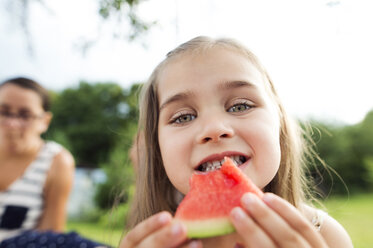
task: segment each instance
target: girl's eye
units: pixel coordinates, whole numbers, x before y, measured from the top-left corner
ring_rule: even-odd
[[[191,121],[195,119],[196,118],[195,115],[191,114],[182,114],[178,116],[177,116],[171,120],[171,123],[179,124],[183,124]]]
[[[239,103],[234,105],[228,109],[228,112],[242,112],[251,108],[252,106],[246,103]]]

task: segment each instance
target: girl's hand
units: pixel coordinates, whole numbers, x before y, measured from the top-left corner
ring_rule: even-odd
[[[128,232],[121,242],[120,248],[147,248],[151,247],[153,248],[194,247],[201,247],[200,242],[195,241],[187,242],[186,229],[183,225],[179,222],[172,221],[172,217],[170,213],[166,212],[161,212],[150,217],[137,225],[135,228]]]
[[[289,248],[294,247],[298,248],[303,247],[312,248],[324,248],[328,247],[322,236],[310,222],[293,206],[282,198],[270,193],[265,193],[262,201],[255,195],[251,193],[246,193],[241,199],[242,208],[238,206],[231,211],[231,218],[232,222],[235,227],[237,232],[244,241],[244,247],[284,247]]]

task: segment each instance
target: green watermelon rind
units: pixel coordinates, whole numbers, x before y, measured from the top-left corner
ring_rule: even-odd
[[[229,219],[225,217],[220,217],[222,218],[211,218],[204,220],[181,220],[184,225],[186,226],[187,230],[187,236],[190,238],[206,238],[216,236],[225,235],[234,232],[235,230]]]

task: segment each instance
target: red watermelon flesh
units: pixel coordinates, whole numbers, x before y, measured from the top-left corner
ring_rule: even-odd
[[[238,168],[230,158],[225,157],[225,161],[219,170],[212,171],[208,173],[194,173],[190,180],[190,190],[179,205],[175,214],[175,218],[181,221],[186,225],[188,238],[203,238],[222,235],[230,233],[234,231],[234,227],[229,220],[229,213],[235,207],[240,205],[240,200],[243,194],[247,192],[251,192],[257,195],[261,198],[263,196],[263,192]]]

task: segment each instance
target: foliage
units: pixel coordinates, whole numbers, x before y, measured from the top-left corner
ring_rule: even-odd
[[[76,222],[93,223],[98,224],[102,226],[106,226],[108,229],[117,228],[122,229],[125,227],[128,213],[130,208],[130,201],[118,204],[109,208],[103,209],[97,208],[93,208],[83,212],[79,217],[69,217],[68,222]],[[132,186],[131,193],[134,191]]]
[[[101,16],[105,19],[110,19],[110,17],[118,19],[116,20],[121,24],[123,16],[127,18],[127,23],[129,23],[131,28],[130,32],[124,34],[120,31],[114,34],[115,37],[128,37],[129,40],[133,40],[138,37],[142,34],[146,32],[154,23],[145,22],[138,16],[136,12],[136,7],[145,0],[100,0],[100,5],[99,12]]]
[[[107,211],[106,212],[105,214],[100,217],[99,221],[101,224],[110,228],[117,228],[124,229],[127,216],[128,212],[129,212],[130,206],[129,202],[125,203],[123,203],[116,206]]]
[[[120,203],[127,202],[129,197],[129,190],[133,182],[133,169],[128,154],[130,148],[137,129],[138,110],[137,101],[140,84],[133,84],[130,89],[122,89],[119,85],[112,83],[102,83],[90,84],[86,82],[81,82],[77,88],[69,88],[57,93],[52,93],[52,110],[54,117],[50,127],[45,137],[59,142],[72,152],[77,162],[78,166],[89,167],[100,167],[106,174],[107,181],[98,185],[95,197],[95,202],[98,207],[102,209],[110,208],[115,202]]]
[[[132,145],[132,141],[137,131],[138,107],[137,106],[138,92],[141,85],[135,84],[131,88],[126,98],[126,102],[128,109],[126,123],[116,137],[118,140],[116,147],[112,150],[107,161],[99,165],[105,172],[107,176],[107,181],[99,185],[96,193],[95,200],[97,206],[104,209],[112,207],[115,204],[128,202],[134,180],[133,166],[129,157],[129,151]]]
[[[107,179],[104,183],[98,185],[97,191],[95,197],[95,201],[98,207],[103,209],[107,209],[111,207],[115,204],[126,202],[129,200],[129,195],[131,187],[134,181],[134,174],[132,165],[128,155],[128,151],[132,143],[132,139],[137,130],[134,125],[128,128],[121,136],[121,141],[119,146],[116,146],[110,155],[109,159],[107,162],[100,164],[101,167],[104,171],[106,173]]]
[[[148,31],[148,29],[156,22],[146,22],[137,15],[136,7],[145,0],[97,0],[99,6],[97,13],[105,20],[114,18],[118,21],[113,25],[114,27],[121,26],[116,30],[120,30],[113,33],[114,37],[126,38],[127,40],[132,41]],[[15,18],[19,22],[19,27],[22,31],[25,37],[28,51],[30,55],[33,55],[32,34],[29,24],[33,21],[30,18],[33,4],[37,4],[43,7],[47,12],[52,13],[54,12],[48,7],[48,1],[42,0],[6,0],[1,7],[5,8],[11,19]],[[88,40],[80,45],[84,54],[87,48],[91,46],[96,41]],[[128,24],[130,30],[128,30],[120,24]]]
[[[372,168],[373,146],[373,111],[371,111],[360,124],[349,126],[341,126],[312,121],[311,124],[318,132],[313,133],[312,138],[316,146],[316,150],[318,154],[332,170],[327,169],[319,162],[316,168],[320,171],[321,177],[314,171],[313,175],[317,177],[316,181],[320,182],[321,189],[327,194],[333,193],[342,194],[347,194],[348,192],[365,191],[371,190],[373,185]]]
[[[77,221],[69,221],[67,224],[67,231],[74,231],[78,233],[82,236],[91,240],[105,244],[109,245],[112,247],[118,247],[119,242],[123,232],[123,227],[119,228],[115,228],[109,227],[100,223],[87,222]]]
[[[133,113],[130,112],[126,103],[127,92],[117,85],[112,83],[90,84],[82,81],[77,88],[72,88],[66,89],[53,98],[52,111],[54,115],[51,125],[46,137],[61,143],[71,151],[76,159],[79,166],[97,167],[100,162],[107,161],[109,152],[113,150],[117,142],[118,131],[125,127],[127,122],[127,118],[132,118]]]

